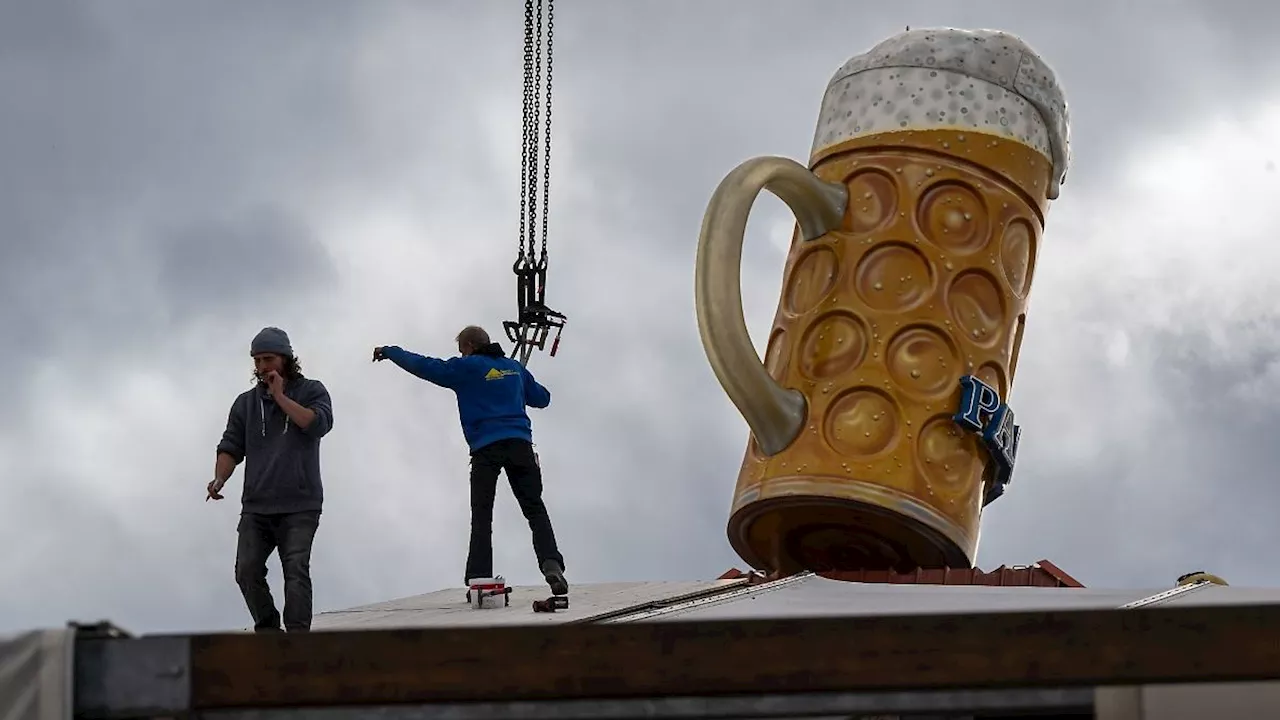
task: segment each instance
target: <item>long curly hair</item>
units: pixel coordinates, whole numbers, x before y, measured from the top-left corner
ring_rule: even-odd
[[[287,381],[303,377],[301,361],[295,356],[291,356],[284,359],[283,375]],[[253,385],[263,381],[254,370],[251,374],[251,379],[250,384]]]

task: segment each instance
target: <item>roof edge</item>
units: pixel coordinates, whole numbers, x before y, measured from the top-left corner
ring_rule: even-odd
[[[1047,559],[1041,559],[1035,564],[1063,584],[1064,587],[1084,588],[1085,586],[1076,579]]]

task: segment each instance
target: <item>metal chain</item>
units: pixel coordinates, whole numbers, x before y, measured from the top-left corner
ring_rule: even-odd
[[[554,0],[538,0],[535,12],[534,0],[525,0],[524,77],[522,118],[523,132],[521,168],[520,257],[530,264],[535,264],[535,245],[538,232],[538,211],[541,204],[541,261],[546,261],[549,218],[549,185],[550,179]],[[543,47],[542,43],[544,1],[546,5],[546,66],[547,80],[545,91],[542,84]],[[542,166],[542,178],[541,199],[538,192],[538,168],[540,159]],[[541,96],[545,92],[546,124],[543,128]],[[543,141],[541,159],[539,144],[540,134]]]
[[[525,16],[522,128],[523,133],[522,144],[520,205],[519,258],[524,259],[531,255],[533,238],[528,232],[530,219],[529,206],[529,176],[534,168],[530,161],[529,149],[534,133],[531,123],[531,111],[536,100],[533,94],[533,53],[534,49],[533,16],[533,0],[525,0]]]
[[[533,105],[529,143],[529,159],[530,165],[529,176],[530,214],[528,232],[528,251],[530,264],[534,262],[533,247],[537,232],[538,202],[537,171],[539,163],[539,135],[541,128],[541,106],[538,102],[542,87],[542,64],[543,56],[542,47],[543,25],[543,0],[538,0],[536,16],[536,38],[534,42],[534,77],[531,98]]]
[[[520,228],[518,257],[512,269],[517,276],[518,316],[515,321],[504,321],[504,328],[515,346],[513,356],[526,365],[533,349],[542,348],[550,329],[558,329],[550,353],[555,356],[566,317],[546,307],[544,298],[548,251],[549,201],[550,178],[554,17],[554,0],[537,0],[536,13],[533,0],[525,0],[524,72],[523,85]],[[534,254],[538,224],[539,199],[538,190],[539,154],[542,150],[541,239],[540,257]],[[546,88],[542,87],[544,2],[546,18]],[[546,126],[541,125],[541,92],[545,92]]]
[[[549,180],[551,161],[552,120],[552,73],[554,18],[554,0],[547,0],[547,42],[546,46],[547,66],[545,138],[545,148],[543,160],[542,241],[541,258],[544,262],[547,257],[547,244],[549,209]]]

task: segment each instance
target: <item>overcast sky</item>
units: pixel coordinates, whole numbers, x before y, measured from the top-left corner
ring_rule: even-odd
[[[317,610],[334,609],[459,585],[467,534],[467,456],[451,395],[368,357],[378,343],[448,356],[458,327],[479,322],[496,333],[513,311],[520,148],[522,2],[228,2],[0,0],[0,479],[0,631],[106,617],[134,631],[243,628],[249,620],[232,575],[240,471],[222,504],[203,501],[230,401],[249,384],[248,340],[265,324],[287,328],[307,372],[331,388],[337,418],[322,448],[327,502],[313,557]],[[981,567],[1051,560],[1090,586],[1167,588],[1181,572],[1207,568],[1237,585],[1277,585],[1280,327],[1274,307],[1280,267],[1275,218],[1280,159],[1280,50],[1269,38],[1280,10],[1258,3],[1154,3],[985,4],[734,0],[593,2],[561,0],[557,2],[549,302],[571,318],[558,357],[532,361],[555,402],[534,417],[550,509],[573,582],[712,578],[742,562],[727,545],[724,526],[748,430],[708,369],[693,313],[693,259],[702,212],[716,183],[739,162],[766,153],[806,160],[822,91],[836,67],[904,26],[1000,27],[1022,35],[1057,69],[1072,107],[1074,165],[1048,218],[1012,400],[1024,433],[1014,483],[983,519]],[[792,221],[779,200],[764,196],[752,217],[742,271],[749,325],[761,349],[777,300]],[[504,485],[495,519],[496,569],[517,582],[539,582],[524,520]]]

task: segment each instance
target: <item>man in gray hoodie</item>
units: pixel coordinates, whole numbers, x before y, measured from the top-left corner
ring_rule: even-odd
[[[332,428],[333,416],[330,394],[320,381],[304,377],[285,331],[267,326],[251,341],[250,353],[254,361],[255,385],[234,400],[222,438],[217,447],[214,478],[207,486],[207,499],[222,500],[221,490],[240,462],[245,461],[235,576],[253,620],[255,632],[280,631],[281,619],[268,586],[266,561],[278,550],[284,578],[284,629],[290,632],[309,632],[312,618],[311,550],[324,501],[319,458],[320,439]]]

